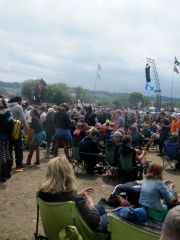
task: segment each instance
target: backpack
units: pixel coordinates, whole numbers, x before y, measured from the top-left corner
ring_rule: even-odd
[[[67,226],[60,231],[59,236],[59,240],[83,240],[82,236],[79,233],[76,227],[77,226],[69,226],[71,225]]]
[[[145,209],[143,208],[137,208],[129,207],[125,207],[118,210],[118,216],[128,221],[133,222],[141,223],[146,222],[147,218],[147,214]]]
[[[13,120],[13,124],[12,135],[12,139],[17,140],[19,138],[20,134],[21,126],[21,122],[18,120]]]

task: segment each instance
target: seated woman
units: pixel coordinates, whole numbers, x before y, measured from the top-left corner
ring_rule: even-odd
[[[77,123],[76,128],[73,133],[73,143],[78,144],[79,144],[80,141],[86,136],[86,132],[88,129],[88,125],[85,123]]]
[[[44,181],[39,188],[38,195],[41,199],[47,202],[59,202],[74,201],[82,217],[85,221],[93,230],[102,231],[106,229],[106,215],[104,209],[98,205],[94,205],[91,195],[94,191],[94,189],[90,187],[84,189],[78,192],[77,189],[77,184],[72,166],[68,161],[68,160],[64,158],[57,157],[52,159],[48,162],[46,173],[46,177]],[[99,212],[101,212],[102,217],[101,218]]]
[[[132,171],[134,171],[134,174],[130,173],[130,177],[132,177],[128,180],[142,179],[143,178],[142,173],[143,175],[143,164],[146,164],[146,162],[143,162],[145,157],[146,152],[144,150],[139,156],[138,154],[136,150],[136,149],[131,146],[132,140],[130,136],[128,135],[127,135],[123,138],[122,143],[122,144],[119,151],[120,157],[121,159],[121,155],[124,156],[126,156],[132,154],[132,164],[133,168]]]
[[[87,131],[87,135],[79,144],[79,150],[81,159],[85,161],[87,173],[92,174],[94,174],[96,163],[97,165],[100,160],[100,159],[102,156],[103,147],[102,146],[98,141],[98,130],[94,127],[91,128],[91,129]]]
[[[139,148],[142,144],[142,136],[139,132],[137,127],[138,126],[134,124],[129,130],[129,135],[131,136],[132,142],[132,147],[137,148]]]
[[[139,203],[147,209],[148,218],[149,217],[158,221],[163,221],[168,211],[167,206],[166,204],[170,205],[174,205],[177,201],[177,196],[175,196],[174,185],[175,184],[170,184],[168,188],[165,184],[165,183],[169,183],[166,181],[164,184],[162,175],[163,171],[163,167],[160,164],[156,163],[152,163],[154,164],[151,164],[146,175],[146,180],[143,181],[139,200]],[[162,205],[162,200],[163,200],[165,204],[163,204]]]

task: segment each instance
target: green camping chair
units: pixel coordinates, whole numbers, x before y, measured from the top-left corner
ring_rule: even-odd
[[[112,176],[113,177],[114,177],[117,171],[117,165],[116,167],[117,163],[114,161],[116,161],[115,156],[116,151],[117,147],[117,145],[113,144],[110,145],[106,144],[105,149],[105,163],[107,164],[106,168],[106,172],[111,174]]]
[[[69,201],[70,202],[56,203],[52,203],[46,202],[39,198],[37,198],[37,203],[39,210],[44,230],[45,234],[48,239],[49,240],[59,240],[59,232],[64,228],[69,225],[72,226],[76,226],[76,227],[78,231],[83,237],[83,239],[88,240],[104,240],[108,238],[108,235],[100,233],[98,233],[92,230],[91,229],[84,221],[80,215],[77,208],[76,207],[75,202]]]
[[[137,180],[140,172],[140,168],[138,166],[134,167],[133,164],[133,153],[131,152],[126,154],[122,154],[120,150],[119,153],[118,157],[119,171],[119,180],[121,179],[125,182]]]
[[[113,240],[121,240],[119,239],[126,240],[158,240],[160,239],[160,235],[149,231],[144,229],[143,228],[133,224],[129,223],[118,218],[110,213],[109,212],[107,217],[108,219],[108,230],[110,233],[110,239]]]
[[[71,162],[75,173],[78,178],[79,174],[84,173],[86,173],[86,169],[83,161],[81,160],[79,152],[79,145],[77,144],[73,144],[72,147],[71,152],[72,150],[71,158]]]

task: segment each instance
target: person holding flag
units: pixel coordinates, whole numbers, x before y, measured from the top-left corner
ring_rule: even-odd
[[[43,91],[45,86],[47,85],[45,81],[41,78],[38,86],[39,92],[39,96],[41,100],[42,98]]]

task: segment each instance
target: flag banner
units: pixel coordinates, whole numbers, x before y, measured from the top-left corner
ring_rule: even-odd
[[[149,88],[151,92],[154,92],[154,86],[150,85],[149,84]]]
[[[148,90],[152,92],[154,92],[154,86],[149,84],[150,83],[146,83],[145,87],[145,91],[149,91]]]
[[[149,85],[150,84],[146,83],[145,88],[146,91],[148,91],[148,87]]]
[[[180,66],[180,62],[178,61],[176,57],[175,58],[174,63],[175,65]]]
[[[178,75],[179,73],[179,71],[176,64],[174,64],[174,73],[175,71]]]
[[[43,79],[41,79],[38,86],[40,95],[42,94],[44,88],[47,84],[46,83]]]
[[[100,64],[98,64],[98,68],[97,69],[98,71],[102,71],[102,68]]]

